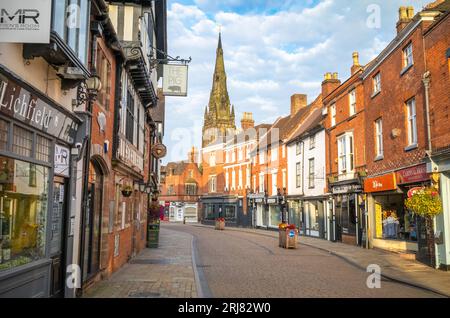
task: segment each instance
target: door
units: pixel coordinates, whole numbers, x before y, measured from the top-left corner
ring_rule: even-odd
[[[53,186],[53,193],[51,215],[51,226],[50,251],[52,263],[51,283],[50,292],[51,297],[64,297],[64,269],[66,268],[65,264],[64,253],[63,254],[65,243],[65,224],[67,214],[66,210],[67,194],[66,196],[67,185],[67,181],[63,178],[55,176]]]
[[[334,218],[335,240],[340,242],[341,240],[342,242],[342,207],[342,196],[335,196],[334,201],[334,208],[335,206],[334,213]]]
[[[96,165],[92,165],[89,186],[88,185],[87,209],[85,214],[84,227],[84,246],[83,281],[86,281],[98,272],[100,267],[100,254],[101,220],[103,206],[102,202],[103,192],[103,176],[100,170]]]

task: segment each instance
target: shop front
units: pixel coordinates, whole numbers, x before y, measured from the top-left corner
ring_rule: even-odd
[[[299,230],[299,235],[305,235],[305,225],[304,218],[302,200],[297,197],[288,197],[287,202],[288,200],[288,223],[290,224],[294,224]]]
[[[270,228],[274,229],[278,229],[278,227],[282,220],[281,213],[281,209],[279,205],[276,197],[272,197],[272,198],[269,197],[267,201],[268,205],[268,217],[267,226]]]
[[[421,187],[429,184],[429,178],[424,165],[420,165],[391,173],[365,179],[364,189],[368,196],[368,203],[369,223],[372,235],[370,239],[370,246],[387,250],[405,252],[413,254],[419,259],[427,253],[424,222],[422,218],[405,208],[405,202],[411,189]]]
[[[67,258],[73,250],[70,243],[73,239],[75,218],[69,197],[74,196],[76,176],[71,172],[74,161],[71,156],[71,148],[75,141],[77,130],[81,120],[70,112],[9,72],[1,66],[0,71],[0,297],[44,297],[64,295]]]
[[[329,228],[331,228],[333,233],[331,240],[353,245],[362,245],[364,229],[364,209],[363,205],[364,199],[362,192],[362,185],[356,181],[355,182],[342,184],[342,183],[331,185],[333,211],[332,212],[332,216],[329,220]]]
[[[209,196],[207,197],[202,197],[201,199],[203,210],[203,216],[202,223],[209,225],[214,225],[215,219],[221,217],[225,218],[226,225],[231,226],[238,226],[238,214],[242,212],[242,199],[235,196],[219,196],[213,197]]]

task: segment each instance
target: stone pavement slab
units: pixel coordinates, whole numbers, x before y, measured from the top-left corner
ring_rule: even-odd
[[[196,281],[196,275],[193,260],[192,242],[193,238],[190,234],[167,229],[161,226],[159,242],[159,247],[152,249],[146,248],[137,256],[111,276],[110,278],[97,283],[87,291],[84,297],[91,298],[125,298],[129,297],[136,298],[194,298],[198,296]]]
[[[326,251],[343,259],[355,266],[366,271],[368,265],[373,264],[379,265],[381,269],[381,275],[389,279],[438,293],[450,298],[450,273],[432,268],[414,260],[405,259],[394,253],[377,249],[366,249],[355,246],[327,241],[322,239],[300,236],[298,245],[302,244],[320,249]],[[234,228],[229,227],[224,230],[241,231],[278,238],[278,232],[274,231],[257,229]],[[205,225],[195,225],[199,226],[212,227]]]

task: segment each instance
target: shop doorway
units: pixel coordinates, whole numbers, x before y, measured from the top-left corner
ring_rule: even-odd
[[[104,176],[100,167],[95,163],[91,161],[89,180],[87,201],[87,209],[85,214],[84,227],[84,249],[83,272],[83,282],[94,276],[99,271],[100,265],[101,222],[101,218],[103,207],[102,200],[103,202],[103,184]]]
[[[51,277],[50,296],[53,297],[64,297],[65,281],[65,269],[66,267],[64,254],[66,242],[66,235],[65,226],[67,218],[67,213],[66,208],[68,183],[66,179],[54,176],[53,191],[51,214],[51,228],[50,251],[52,263]]]

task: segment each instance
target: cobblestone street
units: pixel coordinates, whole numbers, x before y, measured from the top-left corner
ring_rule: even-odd
[[[125,266],[109,279],[98,284],[84,296],[89,297],[195,297],[199,296],[223,298],[240,297],[260,298],[296,297],[436,297],[436,294],[392,281],[382,280],[380,289],[370,289],[366,287],[366,281],[369,274],[338,257],[324,251],[301,244],[297,250],[284,250],[277,247],[277,240],[273,237],[235,230],[216,231],[212,228],[194,225],[170,224],[161,224],[160,247],[156,249],[147,249],[129,264]],[[193,239],[195,250],[191,250]],[[192,269],[195,263],[197,272]],[[196,285],[201,286],[198,292]]]

